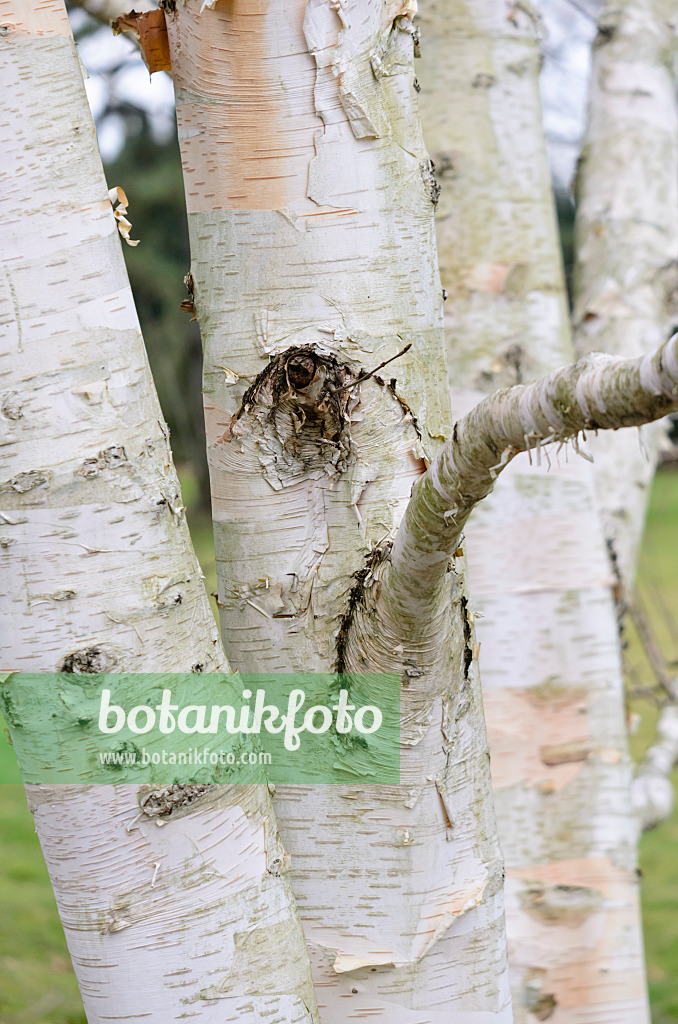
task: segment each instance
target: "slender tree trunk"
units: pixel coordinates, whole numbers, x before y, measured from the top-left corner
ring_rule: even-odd
[[[4,188],[0,194],[2,271],[0,291],[1,356],[0,526],[2,665],[6,669],[52,672],[224,671],[227,666],[188,533],[166,430],[147,364],[75,50],[62,0],[1,1],[1,24]],[[310,1022],[317,1019],[306,951],[287,877],[279,873],[283,852],[265,787],[210,787],[197,798],[193,787],[174,786],[141,807],[138,786],[30,786],[29,798],[90,1024],[142,1019],[161,1023],[197,1014],[204,1022]]]
[[[678,762],[678,703],[674,697],[673,701],[663,707],[659,713],[654,741],[648,749],[638,767],[632,790],[634,807],[639,816],[643,830],[653,829],[669,818],[674,808],[675,796],[672,774]],[[678,694],[678,681],[673,681],[673,691]]]
[[[228,654],[242,670],[395,671],[402,676],[403,742],[401,787],[278,788],[275,807],[292,860],[293,883],[310,950],[322,1020],[327,1024],[368,1017],[402,1024],[453,1019],[459,1024],[510,1021],[501,894],[502,877],[493,821],[485,740],[464,590],[455,572],[449,572],[445,589],[377,653],[352,628],[356,611],[377,586],[376,575],[418,474],[450,428],[442,345],[442,299],[435,257],[433,214],[435,184],[419,130],[413,78],[411,4],[370,0],[217,4],[212,10],[191,0],[168,15],[190,224],[195,302],[204,341],[207,424],[222,621]],[[361,376],[411,346],[376,378]]]
[[[654,348],[678,327],[678,116],[675,65],[678,37],[673,0],[616,0],[603,6],[594,48],[587,130],[577,175],[577,210],[575,226],[574,309],[575,347],[578,355],[597,350],[631,357]],[[627,594],[631,594],[649,490],[665,425],[657,424],[643,430],[644,446],[631,434],[605,434],[592,440],[597,496],[615,565]]]
[[[631,810],[617,622],[606,550],[594,504],[591,475],[581,459],[562,456],[546,475],[533,426],[520,447],[535,446],[530,458],[522,455],[475,514],[466,534],[471,593],[481,648],[480,659],[499,831],[506,863],[507,928],[516,1020],[600,1021],[638,1023],[648,1019],[635,869],[636,830]],[[442,281],[448,292],[445,317],[453,412],[463,412],[494,387],[532,379],[572,357],[556,220],[545,151],[537,80],[539,63],[533,14],[518,6],[433,0],[423,6],[421,80],[425,132],[443,188],[439,206],[438,239]],[[495,473],[508,456],[498,443]]]

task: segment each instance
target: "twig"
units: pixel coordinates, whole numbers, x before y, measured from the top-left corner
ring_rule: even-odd
[[[641,607],[639,596],[629,608],[629,612],[648,659],[650,665],[653,670],[659,684],[672,699],[676,700],[676,693],[673,681],[665,667],[665,659],[652,630],[645,612]]]
[[[653,596],[660,609],[666,625],[672,640],[676,646],[677,654],[678,652],[678,630],[676,627],[676,620],[674,616],[670,611],[666,602],[661,588],[657,582],[653,580],[652,587]],[[673,659],[674,664],[678,659]]]
[[[408,343],[404,348],[395,355],[384,361],[372,370],[358,378],[352,382],[332,389],[332,393],[337,393],[354,387],[358,384],[372,377],[381,369],[406,353],[412,347],[412,343]]]

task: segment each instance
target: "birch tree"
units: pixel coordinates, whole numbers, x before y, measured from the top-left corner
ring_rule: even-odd
[[[449,430],[442,343],[441,294],[435,259],[432,212],[435,184],[416,115],[412,60],[412,7],[401,3],[346,4],[339,11],[324,2],[218,5],[201,13],[199,4],[178,5],[168,18],[191,238],[194,299],[204,341],[208,440],[222,625],[230,656],[241,669],[403,672],[403,786],[278,790],[274,805],[292,857],[295,894],[305,928],[323,1021],[370,1013],[404,1022],[454,1012],[460,1021],[509,1020],[499,858],[491,806],[483,725],[462,585],[453,571],[432,604],[413,610],[407,627],[377,657],[355,638],[356,615],[373,592],[413,482]],[[406,348],[386,377],[359,378]]]
[[[402,1024],[453,1019],[460,1024],[511,1022],[502,903],[502,881],[477,673],[477,650],[459,546],[466,521],[516,454],[593,429],[637,425],[678,407],[678,340],[634,361],[594,355],[529,384],[491,394],[452,426],[443,351],[442,291],[436,263],[433,208],[439,193],[421,135],[413,61],[417,37],[410,3],[367,0],[198,4],[166,4],[192,243],[191,292],[205,344],[205,389],[222,625],[230,660],[241,669],[342,671],[350,676],[353,697],[366,697],[360,673],[396,671],[402,682],[402,785],[395,787],[278,788],[275,804],[284,844],[292,856],[292,885],[305,931],[321,1018],[325,1024],[369,1016]],[[143,1013],[159,1021],[193,1011],[210,1020],[312,1020],[315,1010],[287,884],[260,856],[233,870],[238,871],[218,910],[219,951],[206,947],[201,888],[167,892],[159,906],[148,892],[161,875],[141,873],[133,891],[149,894],[148,902],[127,899],[105,934],[128,939],[144,972],[145,986],[106,988],[108,1018]],[[158,914],[147,945],[162,965],[155,973],[127,915],[148,905]],[[98,846],[78,898],[99,908],[105,870]],[[166,958],[187,953],[211,974],[201,986],[195,967],[178,984]],[[182,652],[170,655],[173,669],[185,667],[191,641],[169,620]],[[239,829],[225,827],[227,865],[237,863]],[[116,669],[145,651],[131,641],[117,652]],[[121,514],[108,490],[101,517]],[[259,843],[267,815],[252,812]],[[65,838],[63,808],[50,819]],[[177,859],[184,855],[177,838],[166,846]],[[195,901],[193,918],[183,909],[187,891]],[[169,827],[194,820],[192,808]],[[97,989],[87,1012],[99,1012]],[[156,837],[144,820],[136,831]],[[94,983],[81,964],[86,991]],[[144,550],[157,553],[155,535]]]
[[[500,836],[507,867],[507,925],[516,1021],[552,1016],[567,1022],[595,1013],[614,1021],[647,1019],[635,861],[636,825],[632,814],[615,596],[621,571],[626,579],[634,556],[625,550],[611,568],[592,484],[614,505],[618,533],[633,524],[637,544],[648,482],[638,442],[632,435],[597,439],[596,471],[604,463],[599,480],[580,462],[540,469],[538,453],[519,463],[469,525],[467,545],[473,606],[479,613],[480,663]],[[427,4],[423,12],[424,56],[421,75],[425,131],[444,185],[437,217],[442,283],[447,290],[446,333],[453,409],[464,411],[495,386],[528,379],[570,358],[572,350],[554,207],[544,144],[538,86],[540,23],[532,10],[447,2]],[[580,335],[593,332],[600,320],[592,313],[594,296],[616,289],[617,307],[608,306],[606,350],[632,355],[666,338],[666,288],[675,255],[675,86],[658,53],[670,52],[670,34],[662,33],[659,6],[627,4],[604,10],[595,54],[588,136],[579,181],[578,291]],[[632,80],[627,66],[611,70],[621,45],[634,61]],[[606,230],[613,196],[618,221]],[[449,117],[445,98],[455,95],[455,117]],[[651,84],[640,91],[638,76]],[[638,47],[638,18],[644,30]]]
[[[678,47],[678,24],[673,4],[641,1],[603,7],[593,59],[588,125],[577,177],[578,196],[574,280],[574,341],[578,353],[595,349],[632,356],[649,349],[670,332],[678,315],[678,119],[675,64]],[[659,424],[643,430],[642,447],[627,435],[602,435],[593,441],[596,492],[607,543],[619,585],[620,615],[633,600],[634,579],[649,490],[665,428]],[[652,828],[670,815],[674,799],[671,773],[675,762],[676,710],[672,702],[658,715],[656,738],[640,764],[632,788],[634,809],[643,828]],[[670,700],[675,702],[675,683],[667,672],[662,685]]]
[[[578,355],[595,350],[633,357],[656,346],[669,335],[678,315],[678,118],[675,65],[678,48],[678,23],[674,4],[665,0],[627,0],[622,4],[605,3],[600,15],[598,36],[593,51],[588,122],[577,175],[577,212],[575,226],[575,264],[573,273],[575,346]],[[626,598],[630,600],[649,491],[664,427],[644,429],[642,447],[629,435],[602,435],[593,441],[596,491],[606,535]]]
[[[211,672],[228,668],[190,541],[165,426],[150,375],[122,257],[118,229],[104,179],[78,61],[62,0],[3,1],[2,10],[3,190],[0,198],[2,271],[0,280],[1,368],[0,526],[2,666],[12,670],[77,673],[134,671]],[[89,1021],[149,1019],[163,1023],[193,1013],[205,1021],[312,1022],[317,1018],[306,951],[288,881],[280,869],[285,857],[265,787],[171,787],[35,785],[27,791]]]

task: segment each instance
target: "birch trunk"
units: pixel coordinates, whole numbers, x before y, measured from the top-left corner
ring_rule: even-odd
[[[165,426],[147,364],[72,37],[62,0],[0,1],[2,30],[3,188],[0,195],[2,270],[0,286],[1,363],[0,527],[2,663],[6,669],[52,672],[211,671],[228,669],[186,526]],[[90,1024],[142,1018],[162,1024],[191,1015],[207,1022],[309,1022],[317,1019],[304,942],[287,878],[278,871],[283,851],[264,787],[212,787],[196,800],[189,786],[157,794],[155,815],[140,809],[138,786],[30,786],[29,798]]]
[[[414,481],[449,428],[442,336],[442,299],[435,255],[433,212],[435,184],[419,128],[413,79],[411,5],[398,0],[220,3],[211,8],[191,0],[168,15],[191,238],[193,287],[205,350],[206,415],[222,622],[228,655],[244,671],[397,671],[402,677],[403,746],[401,787],[279,787],[274,803],[292,862],[293,885],[308,940],[322,1021],[328,1024],[369,1017],[395,1024],[448,1021],[469,1024],[509,1021],[501,881],[472,636],[461,579],[452,571],[433,608],[428,603],[386,649],[370,656],[352,627],[355,611],[377,585],[374,570],[397,526]],[[411,345],[381,376],[360,377]]]
[[[676,10],[672,0],[627,0],[604,5],[594,46],[587,130],[577,175],[577,212],[575,225],[574,310],[575,346],[578,355],[595,350],[631,356],[651,350],[670,334],[678,314],[678,118],[674,61],[678,46]],[[643,449],[631,435],[603,435],[592,440],[597,495],[605,531],[625,591],[631,596],[649,490],[665,426],[659,424],[645,429]]]
[[[640,1024],[648,1019],[635,868],[636,827],[631,815],[619,645],[611,576],[587,467],[572,455],[545,474],[534,436],[532,457],[519,456],[468,524],[466,548],[477,629],[498,825],[506,866],[507,927],[515,1019],[522,1024],[548,1019],[561,1024],[589,1021]],[[422,10],[422,110],[426,135],[442,183],[437,234],[442,282],[448,292],[445,319],[453,412],[463,413],[494,387],[526,381],[572,358],[555,214],[542,130],[534,15],[520,6],[431,0]],[[506,461],[501,444],[495,462]]]

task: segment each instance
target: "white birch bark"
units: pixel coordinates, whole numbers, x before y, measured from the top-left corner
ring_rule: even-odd
[[[449,0],[427,0],[421,6],[422,58],[417,64],[424,131],[442,190],[436,213],[438,250],[441,278],[448,295],[444,308],[453,412],[457,414],[493,388],[533,379],[571,357],[557,225],[544,143],[538,83],[540,56],[534,37],[540,25],[535,10],[483,0],[471,4]]]
[[[222,621],[228,654],[239,668],[272,671],[393,670],[401,674],[404,742],[401,787],[279,787],[275,807],[292,860],[293,883],[313,962],[321,1018],[327,1024],[367,1018],[402,1024],[448,1021],[469,1024],[509,1021],[501,884],[473,647],[462,585],[453,572],[432,616],[402,632],[386,654],[369,663],[351,629],[353,612],[375,585],[370,570],[397,526],[414,481],[448,426],[442,346],[442,302],[434,247],[433,180],[418,125],[413,84],[411,3],[364,0],[217,4],[211,8],[190,0],[168,16],[191,236],[195,304],[204,340],[207,423]],[[412,347],[377,378],[357,378],[408,345]]]
[[[674,63],[678,46],[678,18],[673,0],[617,0],[604,6],[600,16],[598,36],[594,44],[587,129],[577,174],[577,211],[575,227],[574,308],[575,348],[579,355],[593,350],[631,356],[653,349],[672,332],[678,314],[678,114]],[[631,594],[650,485],[664,431],[662,423],[643,431],[643,449],[631,435],[601,436],[592,442],[597,497],[617,570],[627,595]]]
[[[566,1024],[591,1020],[639,1024],[647,1018],[635,861],[635,831],[630,812],[630,768],[626,747],[621,666],[609,566],[586,465],[571,455],[548,473],[537,450],[530,459],[520,455],[470,521],[466,536],[473,610],[478,614],[477,629],[498,825],[506,864],[507,927],[515,1019],[522,1024],[547,1019]],[[529,380],[572,357],[555,215],[542,130],[534,13],[523,6],[429,0],[422,9],[422,58],[419,68],[425,135],[441,177],[438,236],[442,283],[448,291],[445,320],[453,411],[460,415],[494,387]],[[503,459],[504,444],[497,446],[495,464]]]
[[[0,324],[3,341],[0,356],[0,554],[3,582],[0,604],[3,669],[49,672],[216,671],[227,667],[188,532],[164,423],[146,359],[71,33],[62,0],[0,1],[2,141]],[[310,1022],[317,1019],[304,941],[287,878],[279,873],[284,854],[264,787],[172,787],[141,808],[139,786],[31,786],[29,798],[90,1024],[143,1018],[160,1024],[197,1015],[204,1022]]]

